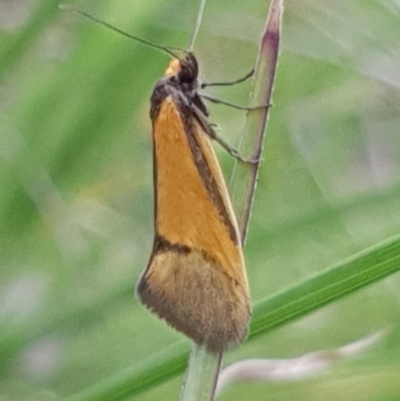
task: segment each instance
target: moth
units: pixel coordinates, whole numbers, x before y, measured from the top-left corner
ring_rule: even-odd
[[[153,312],[172,326],[212,352],[222,352],[240,344],[245,338],[251,313],[249,290],[239,230],[228,192],[211,140],[216,139],[232,153],[232,149],[219,139],[208,119],[208,112],[200,94],[201,85],[198,78],[199,70],[197,61],[192,52],[185,51],[182,58],[174,58],[170,63],[163,77],[156,83],[151,98],[151,110],[154,169],[154,242],[149,262],[139,279],[136,288],[140,301]]]
[[[156,83],[151,98],[150,116],[152,121],[154,178],[154,242],[149,262],[137,282],[136,291],[141,302],[170,325],[210,351],[216,353],[222,352],[240,344],[246,336],[251,313],[249,291],[240,235],[228,191],[216,156],[211,143],[212,139],[216,140],[232,155],[244,161],[237,152],[219,137],[208,120],[208,111],[202,98],[212,101],[216,99],[199,91],[206,86],[217,85],[228,85],[241,82],[250,77],[253,72],[232,83],[200,84],[198,63],[192,52],[163,47],[127,33],[73,6],[61,7],[74,11],[122,35],[151,47],[159,49],[173,57],[163,77]],[[239,109],[255,109],[239,107],[227,102],[218,101]],[[175,50],[183,52],[183,58],[176,55]]]

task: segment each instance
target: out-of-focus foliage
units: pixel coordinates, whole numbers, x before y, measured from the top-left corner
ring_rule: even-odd
[[[148,358],[182,338],[143,309],[133,296],[133,286],[148,257],[152,244],[152,159],[148,100],[155,81],[161,76],[169,59],[163,54],[129,40],[72,13],[58,10],[58,0],[0,0],[0,265],[0,398],[6,400],[53,400],[78,392],[127,368],[139,366]],[[299,282],[344,258],[400,232],[400,23],[400,2],[393,0],[286,0],[281,53],[264,157],[246,249],[247,267],[254,302]],[[292,384],[239,384],[222,393],[220,400],[375,400],[399,399],[400,389],[399,276],[395,275],[242,346],[225,357],[228,362],[246,357],[291,357],[322,348],[336,347],[386,326],[394,329],[383,344],[361,358],[337,366],[328,374]],[[233,80],[246,74],[253,64],[268,5],[265,1],[208,0],[196,51],[205,81]],[[74,4],[131,33],[157,43],[186,47],[197,9],[197,2],[181,0],[113,1],[76,0]],[[211,106],[212,120],[219,123],[222,135],[232,144],[237,143],[244,113],[217,105]],[[140,395],[142,400],[176,400],[181,376]],[[248,84],[212,90],[214,95],[234,103],[246,104]],[[227,177],[233,164],[229,157],[216,148]]]

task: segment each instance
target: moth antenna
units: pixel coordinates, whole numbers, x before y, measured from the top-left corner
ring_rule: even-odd
[[[89,13],[83,10],[72,5],[64,4],[59,6],[60,9],[74,12],[87,18],[98,24],[103,26],[116,32],[126,37],[134,40],[150,47],[158,49],[168,54],[174,58],[181,59],[178,55],[173,52],[178,51],[185,52],[185,50],[179,48],[173,47],[167,47],[161,46],[146,40],[130,34],[106,22],[95,17]]]

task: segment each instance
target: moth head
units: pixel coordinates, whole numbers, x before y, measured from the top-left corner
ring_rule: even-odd
[[[190,52],[185,52],[184,58],[174,58],[170,63],[165,73],[165,77],[170,77],[175,76],[180,83],[187,84],[192,84],[197,81],[198,75],[198,64],[196,59],[194,55]]]

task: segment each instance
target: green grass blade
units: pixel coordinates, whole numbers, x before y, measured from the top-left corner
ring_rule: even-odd
[[[368,248],[306,280],[280,293],[259,302],[255,305],[249,340],[253,339],[269,331],[330,303],[355,291],[392,274],[400,269],[400,234],[369,248]],[[126,370],[70,398],[69,401],[114,400],[121,400],[129,396],[134,396],[183,372],[188,352],[186,342],[182,341],[170,348],[153,356],[149,362],[138,369]]]
[[[400,234],[360,252],[313,277],[306,280],[299,284],[259,302],[255,306],[251,328],[250,339],[255,337],[292,320],[300,317],[329,303],[390,275],[400,269]]]

